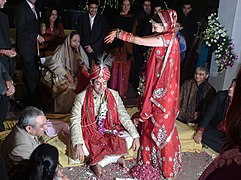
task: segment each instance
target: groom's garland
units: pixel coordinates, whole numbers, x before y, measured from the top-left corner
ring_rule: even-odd
[[[116,130],[110,130],[106,129],[104,125],[105,125],[105,122],[108,109],[107,108],[107,99],[105,98],[104,97],[103,101],[100,106],[99,113],[96,120],[97,120],[97,127],[98,131],[102,134],[109,133],[116,135],[118,134],[118,131]]]

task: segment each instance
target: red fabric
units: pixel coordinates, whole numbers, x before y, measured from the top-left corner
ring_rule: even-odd
[[[95,79],[99,77],[102,77],[104,80],[108,81],[110,77],[110,72],[108,68],[109,67],[105,67],[98,65],[94,64],[92,68],[90,70],[90,79]]]
[[[109,87],[114,90],[117,90],[118,86],[118,73],[119,65],[118,61],[114,61],[112,64],[112,68],[111,77],[109,83]]]
[[[218,130],[224,132],[226,132],[227,122],[227,115],[232,101],[228,98],[230,97],[226,97],[229,99],[229,105],[226,112],[224,120],[219,123],[217,127]]]
[[[131,60],[126,60],[128,61],[119,61],[119,69],[118,78],[119,76],[118,83],[118,91],[121,97],[123,97],[126,93],[128,89],[128,83],[131,65]]]
[[[201,131],[202,133],[206,130],[204,128],[200,127],[199,128],[198,126],[197,131]]]
[[[56,28],[60,31],[62,31],[64,28],[62,23],[60,22],[58,23]],[[51,27],[47,27],[46,29],[46,33],[49,34],[53,34],[54,30],[53,32],[53,27],[51,30]]]
[[[158,14],[161,20],[164,20],[164,22],[162,22],[165,28],[164,27],[164,32],[173,33],[174,31],[175,24],[177,20],[177,16],[175,11],[170,9],[165,11],[160,10],[162,11],[158,11]]]
[[[166,33],[162,35],[168,45],[172,44],[170,52],[167,54],[168,47],[157,47],[153,49],[148,60],[147,68],[146,83],[144,94],[144,101],[140,116],[144,122],[142,125],[142,131],[143,133],[141,137],[142,147],[141,156],[143,164],[150,164],[154,167],[159,170],[162,175],[166,178],[173,178],[181,171],[181,148],[177,130],[175,126],[175,122],[179,109],[179,96],[180,62],[180,50],[178,41],[175,35],[173,41],[171,41],[172,37],[172,33]],[[164,63],[164,59],[166,55],[168,57],[165,65]],[[163,67],[163,73],[158,77]],[[173,27],[169,25],[168,27]]]
[[[97,124],[95,121],[94,107],[93,96],[93,88],[89,87],[86,92],[84,103],[82,109],[82,118],[81,122],[83,137],[86,146],[90,154],[90,165],[94,165],[103,159],[105,155],[121,155],[127,153],[127,148],[125,139],[115,135],[111,134],[105,134],[103,135],[97,131]],[[119,118],[117,110],[118,107],[112,94],[107,88],[105,94],[107,98],[107,106],[108,110],[105,122],[105,128],[110,130],[114,130],[123,131]]]
[[[83,69],[79,71],[77,78],[78,81],[77,86],[75,91],[77,94],[85,89],[90,82],[90,79],[89,74],[86,70],[82,68]]]
[[[240,179],[241,175],[241,170],[240,172],[241,166],[241,155],[240,148],[238,145],[238,147],[231,149],[228,150],[221,153],[220,153],[218,157],[212,161],[199,178],[199,180],[236,180]]]
[[[127,54],[123,53],[116,53],[114,54],[115,60],[112,65],[112,71],[109,86],[110,88],[118,91],[121,97],[123,97],[126,93],[128,89],[128,84],[130,72],[131,66],[131,60],[128,60],[127,58]]]

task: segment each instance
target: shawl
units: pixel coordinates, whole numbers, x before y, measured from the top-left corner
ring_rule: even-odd
[[[58,74],[64,76],[67,72],[71,72],[72,76],[77,75],[78,71],[78,68],[81,63],[83,63],[87,66],[88,70],[89,68],[88,56],[87,55],[80,44],[79,49],[78,47],[77,52],[74,52],[70,44],[70,35],[68,35],[65,40],[64,43],[56,48],[54,55],[52,58],[52,63],[53,68],[49,67],[52,69],[55,69],[55,74]],[[54,68],[56,62],[60,62],[58,63],[62,65],[62,67],[60,70],[57,66],[57,68]]]
[[[127,153],[127,148],[125,139],[113,134],[101,134],[97,129],[97,125],[95,116],[94,111],[93,90],[92,86],[87,89],[82,109],[82,114],[81,125],[83,134],[83,138],[86,146],[90,154],[90,165],[94,165],[103,159],[107,155],[121,155]],[[105,93],[107,100],[107,107],[108,109],[105,121],[105,128],[111,130],[116,130],[119,132],[123,131],[117,110],[118,108],[113,95],[107,88]]]

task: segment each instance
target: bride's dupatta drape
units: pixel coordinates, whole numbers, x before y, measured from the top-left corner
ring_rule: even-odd
[[[165,178],[173,178],[180,172],[181,166],[181,148],[177,131],[175,126],[175,122],[179,109],[179,88],[180,66],[180,50],[178,41],[174,29],[176,18],[176,12],[172,10],[165,11],[159,11],[158,14],[165,28],[164,33],[157,35],[160,40],[164,42],[165,47],[154,47],[148,60],[147,69],[146,82],[144,94],[144,100],[140,116],[143,121],[142,128],[141,143],[142,141],[141,163],[146,164],[151,164],[154,168],[158,169]]]

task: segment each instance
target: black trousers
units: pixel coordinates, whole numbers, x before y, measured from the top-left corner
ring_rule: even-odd
[[[24,79],[26,87],[25,98],[26,96],[27,103],[31,105],[35,105],[36,103],[36,97],[38,81],[38,77],[37,64],[35,60],[35,56],[34,55],[32,56],[21,55],[20,57],[22,62],[24,75]]]
[[[9,97],[5,95],[0,95],[0,131],[4,131],[5,129],[3,123],[6,117],[8,111],[9,105]]]
[[[214,150],[214,151],[219,152],[220,152],[223,145],[226,139],[226,136],[224,132],[220,131],[215,128],[209,127],[207,127],[204,132],[202,142],[203,143],[205,144]]]

